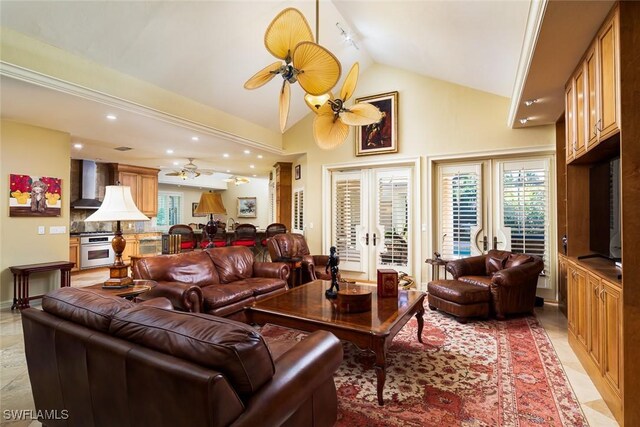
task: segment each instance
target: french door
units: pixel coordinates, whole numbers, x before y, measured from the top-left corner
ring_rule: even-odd
[[[412,274],[413,228],[413,200],[412,181],[413,171],[411,167],[395,167],[391,168],[376,168],[345,171],[331,171],[331,200],[330,245],[336,246],[337,252],[340,258],[340,270],[349,272],[348,277],[365,280],[376,280],[376,270],[382,268],[390,268]]]
[[[438,189],[437,194],[437,225],[435,246],[445,259],[456,259],[482,254],[492,249],[537,255],[544,260],[545,268],[538,281],[539,295],[555,300],[555,285],[551,279],[555,256],[555,234],[551,220],[552,216],[551,156],[543,156],[533,158],[484,160],[437,164]]]

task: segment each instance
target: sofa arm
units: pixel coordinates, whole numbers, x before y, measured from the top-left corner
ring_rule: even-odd
[[[497,286],[509,286],[513,287],[530,285],[532,283],[537,283],[538,277],[544,267],[544,263],[539,258],[531,262],[526,263],[514,267],[503,269],[495,273],[492,278],[492,283]]]
[[[253,267],[253,276],[255,277],[276,278],[281,279],[286,281],[288,279],[290,272],[290,268],[288,264],[280,262],[254,262]]]
[[[327,381],[333,381],[333,376],[343,360],[343,350],[340,341],[332,334],[326,331],[316,331],[287,351],[275,362],[276,368],[274,376],[246,402],[246,410],[233,424],[233,426],[248,426],[252,427],[260,425],[274,426],[281,425]]]
[[[487,256],[481,255],[480,256],[470,257],[456,260],[448,261],[446,266],[446,270],[451,273],[454,279],[464,276],[482,276],[486,275],[485,258]]]
[[[169,310],[173,310],[174,307],[172,303],[168,298],[164,297],[156,297],[151,299],[145,300],[139,300],[136,298],[133,300],[140,305],[150,306]]]
[[[137,297],[138,300],[145,301],[158,297],[164,297],[168,299],[174,307],[183,311],[194,312],[202,312],[203,308],[203,296],[201,288],[195,285],[178,282],[157,282],[157,285],[153,287],[148,291]]]

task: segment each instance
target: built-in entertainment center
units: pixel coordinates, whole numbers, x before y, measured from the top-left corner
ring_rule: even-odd
[[[558,253],[558,297],[560,309],[567,315],[570,345],[620,425],[640,425],[640,364],[633,363],[640,352],[640,260],[640,107],[637,96],[640,91],[640,57],[637,53],[637,42],[640,29],[640,2],[624,1],[615,3],[565,85],[565,112],[556,125]]]

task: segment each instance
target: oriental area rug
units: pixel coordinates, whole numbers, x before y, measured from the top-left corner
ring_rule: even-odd
[[[501,321],[472,321],[465,325],[459,323],[449,316],[426,309],[422,343],[417,341],[417,324],[415,317],[397,334],[388,350],[388,363],[383,406],[377,405],[376,380],[373,355],[359,350],[352,344],[343,341],[345,358],[335,377],[339,404],[337,426],[353,427],[388,426],[582,426],[588,425],[546,332],[533,315]],[[267,342],[276,345],[284,341],[303,340],[307,333],[267,324],[260,330]]]

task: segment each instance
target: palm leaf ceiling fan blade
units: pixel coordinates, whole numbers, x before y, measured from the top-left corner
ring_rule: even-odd
[[[353,94],[355,90],[357,84],[359,72],[359,62],[355,62],[351,68],[343,84],[342,88],[340,92],[340,99],[346,102]]]
[[[262,86],[274,78],[277,73],[280,69],[282,67],[283,63],[279,61],[276,61],[261,70],[255,74],[244,84],[244,88],[249,90],[258,88]]]
[[[340,119],[346,124],[352,126],[362,126],[378,122],[382,118],[382,114],[378,108],[371,104],[365,103],[357,103],[340,114]]]
[[[275,17],[267,28],[264,39],[266,49],[274,56],[290,63],[292,53],[298,43],[305,41],[313,42],[314,38],[311,29],[305,18],[300,11],[294,8],[286,8]]]
[[[279,103],[279,111],[280,129],[282,133],[285,130],[289,112],[290,102],[290,86],[289,81],[285,80],[282,87],[280,94]]]
[[[341,66],[339,61],[330,51],[315,43],[311,42],[301,42],[296,47],[293,53],[293,65],[295,69],[299,70],[297,77],[298,81],[303,89],[308,93],[312,95],[321,95],[332,89],[339,80],[341,73]]]
[[[314,138],[319,148],[327,150],[332,149],[342,144],[347,138],[349,131],[349,127],[339,120],[336,120],[329,104],[328,103],[319,110],[325,110],[319,112],[314,119]]]

